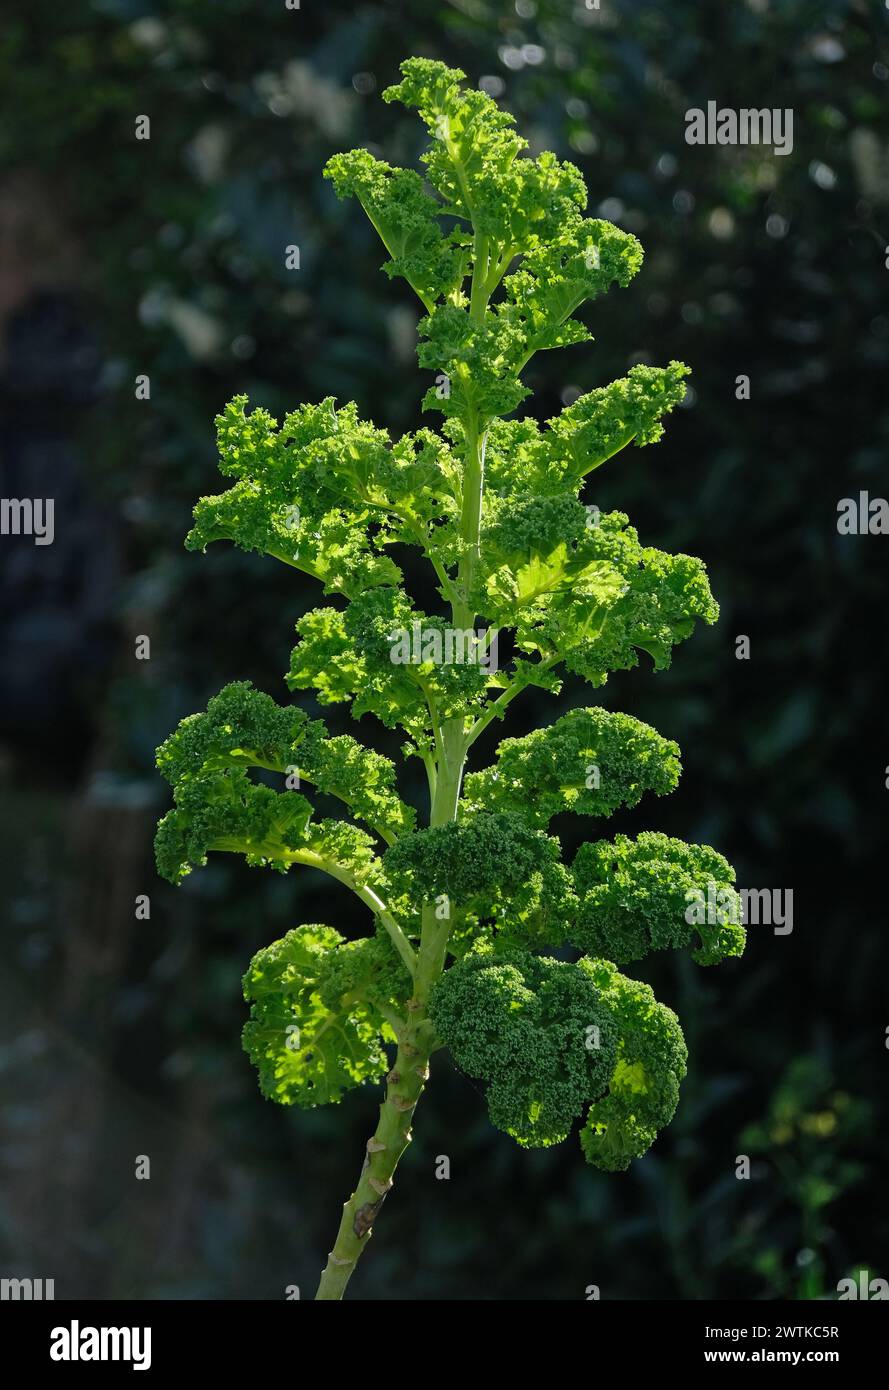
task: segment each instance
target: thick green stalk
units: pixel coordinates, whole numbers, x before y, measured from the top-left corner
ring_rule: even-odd
[[[411,1138],[411,1119],[428,1075],[428,1063],[434,1040],[431,1026],[417,998],[409,1002],[418,1006],[411,1011],[402,1031],[394,1065],[387,1079],[386,1097],[380,1107],[380,1118],[374,1134],[367,1144],[366,1155],[357,1187],[345,1205],[339,1230],[318,1287],[316,1300],[341,1300],[358,1259],[369,1241],[374,1222],[385,1198],[392,1186],[395,1169]]]
[[[463,628],[471,625],[475,617],[470,598],[478,560],[484,485],[484,471],[487,422],[483,422],[483,428],[480,434],[478,415],[473,413],[466,426],[466,440],[461,533],[464,549],[459,566],[457,587],[460,597],[460,605],[454,605],[453,619],[456,627]],[[483,323],[487,310],[488,296],[485,290],[488,260],[488,238],[476,236],[474,244],[474,264],[470,300],[470,316],[475,322]]]
[[[466,455],[466,466],[464,478],[464,504],[461,522],[461,538],[465,547],[459,568],[458,587],[461,598],[459,610],[454,612],[454,623],[457,628],[466,628],[472,625],[475,615],[470,595],[474,582],[479,555],[479,547],[484,480],[484,470],[486,433],[479,437],[477,426],[473,425],[467,432]]]
[[[429,1057],[435,1045],[435,1036],[426,1011],[432,987],[444,968],[450,924],[449,917],[437,918],[434,905],[423,908],[421,936],[413,997],[408,1001],[394,1066],[390,1073],[377,1127],[367,1146],[365,1159],[356,1189],[345,1204],[337,1236],[320,1281],[315,1300],[341,1300],[359,1258],[368,1243],[379,1210],[393,1184],[396,1166],[411,1140],[411,1120],[428,1076]],[[430,825],[440,825],[455,819],[466,749],[461,719],[451,721],[443,727],[444,756],[439,771],[430,816]]]
[[[406,1007],[406,1018],[398,1033],[398,1049],[375,1132],[367,1144],[365,1159],[356,1189],[345,1204],[337,1236],[320,1281],[315,1300],[340,1300],[372,1232],[373,1224],[393,1183],[396,1166],[411,1140],[411,1120],[429,1074],[429,1057],[437,1042],[427,1012],[431,990],[444,969],[451,923],[449,904],[423,907],[420,943],[414,971],[414,992]],[[478,555],[484,486],[485,434],[479,435],[477,420],[467,428],[461,533],[465,548],[459,567],[457,586],[459,600],[452,602],[452,621],[457,628],[468,628],[474,620],[470,597]],[[437,724],[435,708],[430,704],[438,758],[430,810],[430,827],[442,826],[456,819],[469,739],[462,716]],[[476,255],[471,298],[471,315],[478,321],[483,320],[487,307],[488,244],[485,238],[476,238]]]

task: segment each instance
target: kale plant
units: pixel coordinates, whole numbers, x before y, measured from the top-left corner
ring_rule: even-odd
[[[236,480],[225,493],[199,500],[186,546],[201,551],[215,539],[267,554],[315,578],[334,600],[301,618],[286,684],[405,732],[404,753],[423,762],[430,800],[420,814],[399,795],[394,763],[350,736],[331,737],[323,721],[237,681],[182,723],[157,754],[176,801],[157,829],[157,867],[174,884],[215,850],[282,872],[304,864],[346,885],[370,911],[370,934],[353,942],[328,925],[301,925],[256,954],[243,981],[251,1012],[243,1040],[269,1100],[306,1107],[337,1102],[349,1088],[385,1081],[378,1121],[319,1285],[318,1299],[341,1298],[393,1181],[436,1048],[447,1047],[459,1068],[485,1085],[491,1123],[527,1148],[555,1145],[580,1121],[580,1145],[589,1164],[617,1172],[646,1151],[675,1111],[687,1053],[676,1015],[619,968],[658,948],[686,948],[705,966],[744,949],[732,869],[716,851],[652,833],[586,843],[568,865],[548,823],[562,812],[599,818],[675,788],[680,769],[677,745],[637,719],[597,707],[573,709],[547,728],[501,742],[493,765],[466,773],[468,755],[481,735],[529,685],[558,693],[565,672],[597,688],[647,655],[656,671],[669,666],[673,646],[719,615],[701,561],[644,546],[622,512],[603,514],[580,500],[587,476],[626,446],[657,442],[664,417],[684,396],[685,365],[634,366],[627,377],[585,393],[544,426],[514,414],[528,394],[520,376],[534,354],[590,340],[574,311],[638,272],[643,250],[634,235],[585,214],[586,190],[579,170],[547,153],[530,159],[509,115],[442,63],[412,58],[383,98],[416,108],[431,134],[423,172],[391,167],[362,149],[335,155],[325,169],[339,197],[356,196],[388,252],[385,273],[405,279],[423,304],[418,362],[435,377],[422,403],[444,421],[396,440],[332,398],[300,406],[280,423],[237,396],[217,419],[221,471]],[[392,554],[418,546],[434,572],[435,612],[418,609]],[[350,819],[316,819],[304,786],[341,799]],[[506,670],[493,656],[508,646]]]

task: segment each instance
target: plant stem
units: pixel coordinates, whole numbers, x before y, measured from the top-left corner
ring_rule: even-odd
[[[524,677],[514,679],[477,719],[470,729],[467,736],[467,748],[471,747],[493,719],[500,716],[511,701],[533,682]],[[535,668],[535,675],[548,669],[555,663],[556,657],[549,657],[538,662]]]
[[[376,1131],[368,1142],[365,1160],[356,1189],[345,1204],[337,1236],[319,1283],[316,1300],[341,1300],[356,1263],[370,1238],[374,1221],[393,1183],[396,1166],[410,1142],[412,1117],[428,1076],[429,1057],[437,1042],[426,1011],[431,990],[444,968],[450,924],[449,918],[440,920],[433,905],[423,907],[420,949],[417,961],[414,996],[408,1001],[394,1066],[387,1079],[387,1089]],[[443,728],[444,753],[431,809],[430,823],[437,826],[455,818],[466,751],[461,719],[449,721]]]
[[[393,1069],[389,1074],[385,1099],[380,1107],[380,1118],[373,1137],[368,1142],[366,1156],[357,1187],[345,1205],[338,1233],[319,1284],[315,1300],[340,1300],[362,1252],[368,1243],[376,1217],[393,1182],[393,1176],[398,1162],[411,1140],[411,1119],[428,1075],[428,1059],[435,1041],[431,1026],[422,1008],[417,1008],[403,1027]]]
[[[484,486],[484,473],[486,433],[479,437],[477,426],[473,423],[467,432],[465,477],[464,482],[464,504],[461,522],[461,537],[464,543],[464,553],[460,562],[458,578],[458,587],[461,597],[459,612],[454,613],[454,625],[459,628],[467,628],[472,625],[475,615],[470,596],[473,585],[479,554],[480,529]]]
[[[398,1049],[374,1136],[368,1141],[365,1160],[356,1189],[345,1204],[337,1236],[320,1281],[315,1300],[340,1300],[369,1237],[379,1210],[393,1184],[396,1167],[411,1140],[411,1120],[429,1074],[428,1062],[437,1042],[427,1011],[431,990],[444,968],[451,925],[449,904],[441,917],[438,905],[423,906],[420,944],[413,970],[414,992],[406,1007],[406,1017],[398,1035]],[[457,628],[468,628],[474,620],[470,596],[478,557],[484,486],[485,432],[480,434],[477,416],[467,426],[461,533],[465,548],[458,567],[457,596],[452,597],[452,621]],[[434,779],[431,775],[430,828],[455,821],[469,740],[461,715],[440,723],[435,705],[427,696],[435,739],[437,758]],[[484,320],[488,302],[489,246],[486,238],[476,236],[470,313],[475,322]],[[406,960],[397,925],[379,914]]]
[[[322,870],[348,887],[370,908],[381,921],[412,977],[414,977],[417,963],[415,953],[392,914],[373,889],[358,880],[348,869],[310,850],[299,850],[288,853],[288,862],[299,863]]]

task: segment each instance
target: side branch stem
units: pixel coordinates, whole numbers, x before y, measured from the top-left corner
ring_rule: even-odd
[[[349,870],[309,850],[298,850],[287,856],[291,861],[321,869],[351,889],[380,919],[413,978],[417,969],[417,957],[401,928],[383,901],[373,889],[357,880]]]

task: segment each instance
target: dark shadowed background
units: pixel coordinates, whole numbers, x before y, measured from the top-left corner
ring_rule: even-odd
[[[384,253],[356,204],[339,205],[320,171],[331,152],[365,143],[392,163],[414,163],[424,135],[419,121],[379,100],[405,55],[422,54],[457,64],[512,110],[532,145],[575,160],[587,177],[592,211],[639,235],[648,254],[639,277],[586,312],[596,343],[538,357],[527,377],[539,419],[639,362],[688,361],[694,388],[657,447],[628,451],[595,477],[598,505],[627,510],[647,543],[704,557],[723,620],[678,650],[670,671],[617,674],[599,694],[680,742],[685,769],[678,793],[615,818],[605,832],[649,828],[716,845],[735,865],[741,886],[793,890],[794,932],[754,928],[744,959],[707,972],[674,955],[649,958],[638,971],[681,1016],[692,1058],[677,1117],[649,1155],[622,1176],[589,1169],[574,1138],[554,1150],[526,1153],[489,1126],[482,1096],[438,1053],[411,1147],[349,1295],[367,1299],[584,1299],[591,1284],[607,1299],[834,1298],[842,1276],[889,1277],[887,896],[887,536],[837,534],[840,498],[889,495],[889,12],[873,0],[743,0],[731,5],[623,0],[413,0],[409,4],[263,0],[7,0],[0,42],[0,494],[56,498],[55,543],[0,536],[0,873],[2,877],[0,1274],[55,1278],[56,1297],[281,1299],[288,1284],[310,1297],[370,1132],[378,1098],[368,1089],[320,1112],[292,1112],[263,1101],[238,1037],[246,1013],[239,982],[254,950],[301,922],[325,921],[354,936],[368,926],[349,894],[305,870],[284,878],[217,857],[176,891],[156,879],[151,838],[167,792],[152,768],[154,746],[229,679],[248,678],[280,700],[295,620],[319,595],[298,573],[221,545],[200,557],[181,548],[195,498],[219,490],[212,417],[238,391],[277,414],[332,393],[396,433],[420,424],[415,305],[407,287],[378,273]],[[794,109],[793,152],[685,144],[686,109],[717,104]],[[556,701],[532,690],[478,752],[596,698],[578,681]],[[389,752],[398,743],[363,720],[360,736]],[[565,823],[566,844],[603,831]],[[451,1179],[435,1179],[436,1156],[450,1156]],[[296,244],[301,268],[286,270],[284,247]],[[328,713],[337,733],[351,726],[339,706]],[[150,637],[150,660],[135,659],[137,636]],[[137,1155],[150,1158],[150,1181],[136,1179]],[[734,1176],[742,1154],[753,1161],[749,1181]],[[750,637],[750,660],[735,658],[738,636]]]

